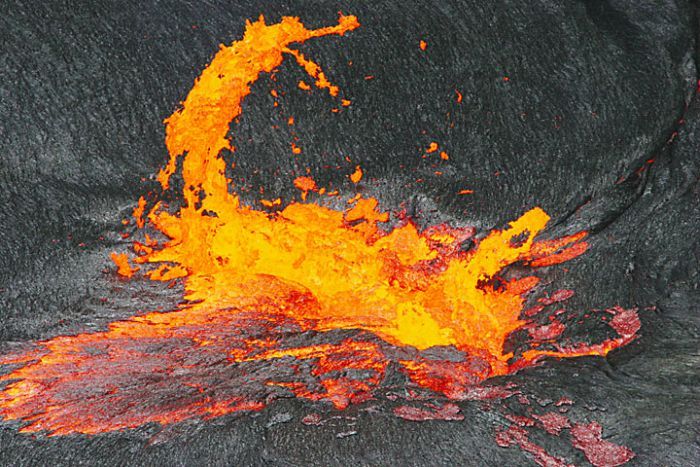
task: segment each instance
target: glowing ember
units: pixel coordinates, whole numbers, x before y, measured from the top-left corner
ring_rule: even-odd
[[[360,166],[358,165],[355,170],[350,176],[351,181],[356,184],[360,182],[363,176],[363,172]]]
[[[161,282],[183,277],[188,303],[176,311],[149,314],[110,324],[106,332],[59,337],[38,343],[35,350],[0,361],[20,366],[1,378],[9,383],[0,393],[0,417],[29,423],[21,430],[57,433],[97,433],[138,426],[148,422],[171,423],[194,417],[208,418],[238,411],[261,409],[266,401],[291,394],[306,399],[331,402],[339,408],[372,398],[393,361],[416,386],[456,399],[469,399],[471,387],[487,378],[508,373],[533,363],[541,356],[603,355],[633,339],[638,328],[633,310],[612,309],[613,325],[619,336],[594,346],[555,345],[553,350],[537,350],[538,338],[549,342],[561,332],[553,322],[543,329],[521,318],[526,293],[536,286],[539,278],[529,275],[507,280],[499,276],[515,262],[531,269],[563,263],[586,252],[585,232],[556,240],[534,241],[550,218],[541,208],[533,208],[506,227],[477,240],[474,228],[439,225],[421,231],[407,218],[392,228],[379,226],[391,219],[375,199],[355,195],[345,212],[310,203],[293,203],[274,213],[243,205],[225,174],[224,148],[234,151],[227,137],[230,123],[242,113],[241,103],[260,74],[275,70],[291,54],[318,86],[336,97],[340,92],[314,62],[289,47],[315,37],[344,34],[360,26],[355,16],[341,16],[337,26],[308,31],[297,18],[286,17],[278,24],[266,25],[263,18],[248,24],[243,39],[221,49],[198,79],[180,109],[167,119],[166,144],[171,158],[157,178],[165,190],[182,156],[183,206],[176,214],[166,212],[158,202],[147,215],[147,225],[168,237],[167,242],[134,243],[137,264],[158,264],[144,274]],[[412,419],[460,419],[459,409],[452,404],[428,410],[406,407],[396,410],[401,417]],[[509,334],[528,324],[534,347],[518,355],[503,351]],[[301,176],[292,181],[305,202],[309,192],[325,193],[310,176]],[[132,276],[136,271],[125,254],[112,254],[122,276]],[[142,197],[134,213],[139,227],[144,226],[146,203]],[[364,175],[358,165],[349,179],[356,185]],[[282,205],[278,199],[260,201],[266,208]],[[426,152],[438,151],[438,143],[432,143]]]

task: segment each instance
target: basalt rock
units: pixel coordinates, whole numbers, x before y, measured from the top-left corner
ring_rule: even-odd
[[[464,363],[454,348],[396,349],[377,395],[339,410],[330,404],[280,395],[258,410],[89,435],[20,433],[21,419],[0,424],[0,463],[7,465],[390,465],[573,465],[690,465],[700,459],[698,381],[700,178],[700,102],[698,98],[698,5],[690,1],[480,2],[476,1],[246,2],[55,2],[27,5],[9,0],[0,19],[0,154],[0,353],[20,355],[40,340],[106,330],[109,323],[150,312],[174,310],[183,299],[183,282],[164,283],[118,276],[109,254],[131,246],[129,219],[140,195],[156,193],[177,206],[178,196],[161,192],[155,176],[167,160],[163,120],[175,111],[220,45],[242,38],[246,22],[263,14],[269,24],[297,15],[311,29],[338,23],[338,11],[357,16],[362,26],[345,36],[306,42],[298,50],[318,62],[351,103],[347,106],[320,90],[310,93],[298,87],[308,76],[290,59],[254,83],[231,132],[235,165],[226,169],[245,204],[265,199],[299,199],[293,179],[312,173],[317,184],[377,198],[384,209],[409,216],[420,229],[440,223],[473,227],[479,239],[538,205],[553,217],[541,238],[553,239],[587,230],[588,251],[570,262],[541,272],[543,293],[527,302],[527,309],[542,306],[545,329],[536,331],[571,343],[605,338],[618,311],[636,309],[641,326],[634,340],[606,355],[546,360],[515,373],[488,379],[455,398],[420,392],[394,362],[414,358]],[[247,384],[221,369],[221,362],[209,356],[196,359],[211,385]],[[299,341],[318,342],[324,337],[281,322],[280,331]],[[505,348],[517,354],[534,330],[515,331]],[[163,392],[151,391],[150,402],[177,404],[164,376]],[[356,331],[334,330],[328,339],[340,343]],[[348,177],[359,164],[363,183],[356,187]],[[184,181],[176,175],[171,182],[179,193]],[[261,364],[254,377],[264,378],[269,369]],[[378,338],[362,334],[361,341],[375,343]],[[349,377],[365,378],[359,369]]]

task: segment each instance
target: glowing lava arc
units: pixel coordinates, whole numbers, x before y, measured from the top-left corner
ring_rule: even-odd
[[[311,203],[292,203],[273,215],[242,204],[231,181],[226,179],[222,149],[233,149],[227,138],[230,123],[241,114],[241,103],[261,73],[275,70],[290,54],[321,88],[336,96],[340,92],[315,63],[289,47],[315,37],[344,34],[360,26],[355,16],[340,16],[338,25],[310,31],[297,18],[284,17],[280,23],[248,22],[243,39],[221,49],[196,81],[180,109],[167,119],[166,144],[171,159],[157,177],[165,190],[181,156],[184,206],[174,215],[157,204],[148,215],[149,224],[170,239],[161,245],[150,239],[134,243],[137,264],[158,263],[143,274],[153,280],[183,279],[188,303],[171,312],[148,314],[110,324],[107,331],[54,338],[36,343],[34,350],[0,359],[15,368],[0,379],[7,384],[0,392],[0,418],[27,423],[21,431],[57,434],[106,432],[154,422],[168,424],[195,417],[207,418],[244,410],[257,410],[276,397],[289,395],[332,403],[339,408],[373,397],[393,363],[418,387],[462,399],[471,386],[493,375],[503,375],[534,362],[541,355],[569,356],[603,354],[634,339],[639,325],[632,310],[612,309],[615,337],[594,346],[558,345],[549,326],[542,329],[520,318],[526,293],[539,282],[535,275],[506,280],[498,275],[512,263],[532,268],[555,265],[582,254],[587,249],[584,232],[557,240],[534,241],[550,219],[544,211],[535,207],[504,229],[477,239],[473,228],[438,225],[419,231],[409,219],[392,228],[378,228],[390,218],[373,198],[353,197],[352,207],[343,212]],[[548,345],[547,350],[532,349],[515,356],[502,350],[509,333],[526,325]],[[137,274],[125,255],[112,255],[122,276]],[[135,212],[138,227],[143,227],[146,202],[141,199]],[[465,252],[464,242],[472,242],[474,247]]]

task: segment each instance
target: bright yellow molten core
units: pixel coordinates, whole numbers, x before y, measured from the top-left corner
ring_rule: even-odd
[[[493,231],[469,253],[462,252],[460,243],[468,236],[465,229],[451,229],[443,225],[442,234],[419,232],[410,221],[387,232],[377,226],[389,219],[373,198],[357,198],[352,208],[341,212],[314,204],[293,203],[274,215],[242,205],[224,174],[225,163],[219,152],[230,147],[227,135],[231,121],[241,114],[241,103],[262,72],[270,72],[281,64],[286,53],[293,56],[320,86],[336,96],[338,88],[330,84],[320,67],[289,46],[314,37],[333,34],[342,35],[360,25],[354,16],[341,16],[337,26],[308,31],[297,18],[284,17],[280,24],[266,25],[264,19],[248,24],[243,39],[228,47],[222,47],[196,82],[180,109],[167,119],[166,141],[171,159],[158,178],[165,189],[181,155],[185,206],[176,216],[161,211],[150,214],[152,224],[172,239],[161,249],[142,256],[140,262],[175,263],[150,273],[154,280],[186,276],[187,298],[220,308],[241,309],[241,305],[293,292],[303,298],[277,310],[317,330],[352,328],[371,331],[390,343],[421,348],[450,345],[489,357],[496,371],[505,372],[503,346],[506,336],[521,325],[522,293],[535,285],[537,279],[530,277],[495,288],[488,282],[505,267],[517,261],[531,259],[535,237],[545,226],[549,218],[540,208],[533,208],[503,231]],[[306,190],[316,189],[313,180],[305,178],[296,182]]]

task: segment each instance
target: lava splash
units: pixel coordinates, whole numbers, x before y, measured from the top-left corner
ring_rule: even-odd
[[[339,409],[377,396],[392,371],[399,371],[410,385],[454,399],[464,399],[476,383],[529,366],[543,356],[602,355],[633,340],[640,326],[635,311],[613,307],[600,315],[610,315],[610,338],[595,345],[558,342],[563,325],[555,320],[540,324],[533,319],[539,310],[524,312],[526,297],[540,282],[534,271],[570,260],[586,252],[585,232],[553,240],[535,240],[550,219],[542,209],[534,207],[503,229],[479,236],[474,228],[437,225],[421,230],[405,216],[390,225],[391,215],[381,210],[377,199],[355,195],[343,211],[322,205],[322,193],[311,178],[293,182],[303,191],[302,202],[292,202],[279,209],[259,210],[244,204],[227,174],[223,150],[236,151],[228,137],[231,123],[242,114],[242,103],[261,74],[272,72],[290,55],[319,87],[335,98],[340,92],[318,65],[291,46],[316,37],[345,34],[360,26],[356,17],[341,15],[336,25],[310,31],[295,17],[284,17],[280,23],[248,22],[243,39],[221,48],[197,80],[180,108],[166,120],[166,144],[170,158],[157,177],[164,190],[171,190],[170,181],[181,163],[182,205],[173,213],[163,202],[147,203],[143,197],[134,211],[137,227],[161,234],[133,244],[135,259],[147,278],[161,282],[182,278],[186,292],[183,305],[175,311],[142,315],[110,324],[107,331],[58,337],[37,343],[32,351],[0,358],[0,362],[15,368],[0,378],[6,385],[0,392],[0,418],[25,422],[20,431],[93,434],[135,427],[151,422],[168,424],[191,418],[209,418],[235,412],[261,409],[274,398],[291,396],[329,402]],[[515,330],[529,330],[528,348],[505,352],[506,340]],[[124,253],[112,255],[121,275],[129,278],[139,271]],[[550,298],[554,302],[568,298],[571,293],[562,290]],[[316,191],[316,202],[306,202],[306,193]]]

